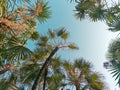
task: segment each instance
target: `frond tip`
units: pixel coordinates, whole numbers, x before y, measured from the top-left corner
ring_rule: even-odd
[[[44,23],[47,19],[51,17],[51,13],[49,9],[51,8],[48,6],[48,3],[44,3],[42,6],[42,10],[38,13],[37,18],[38,19],[40,23]]]
[[[76,50],[80,49],[74,44],[70,44],[69,43],[68,48],[72,49],[76,49]]]

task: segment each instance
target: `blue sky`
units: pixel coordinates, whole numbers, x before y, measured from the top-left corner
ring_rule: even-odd
[[[106,23],[100,22],[92,22],[89,20],[82,20],[82,21],[75,19],[74,14],[76,12],[72,11],[74,10],[75,3],[70,3],[66,1],[68,0],[49,0],[49,3],[51,7],[52,15],[50,19],[46,22],[44,24],[40,24],[38,28],[41,33],[45,33],[48,29],[49,28],[51,28],[56,29],[61,27],[65,27],[70,33],[69,41],[72,42],[76,43],[79,47],[80,49],[77,51],[64,50],[61,55],[62,57],[63,58],[71,60],[71,61],[77,58],[81,58],[82,57],[87,60],[93,63],[94,64],[94,68],[95,70],[100,72],[101,73],[105,76],[105,80],[108,85],[110,89],[107,90],[115,90],[116,87],[116,90],[119,90],[117,86],[116,85],[115,87],[116,83],[112,77],[112,75],[107,70],[103,68],[103,62],[107,61],[105,57],[107,50],[109,44],[111,40],[116,38],[117,34],[118,33],[114,33],[107,30],[109,28],[104,24]],[[33,48],[31,44],[30,47],[31,48]]]

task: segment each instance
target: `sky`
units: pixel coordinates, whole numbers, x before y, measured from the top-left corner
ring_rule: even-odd
[[[101,73],[105,76],[105,81],[109,88],[108,90],[120,90],[116,84],[116,83],[112,77],[112,75],[104,68],[103,67],[103,62],[107,61],[106,56],[107,51],[109,43],[116,38],[116,37],[118,33],[114,33],[107,30],[108,28],[105,24],[104,22],[92,22],[89,20],[81,20],[83,21],[77,20],[74,16],[75,12],[74,9],[75,11],[74,5],[75,7],[75,3],[71,3],[66,0],[49,0],[49,6],[51,6],[51,9],[50,9],[52,12],[51,18],[46,22],[43,24],[39,24],[38,29],[40,32],[41,33],[47,33],[45,32],[49,29],[48,28],[56,29],[61,27],[65,27],[70,34],[69,40],[67,41],[74,42],[79,48],[80,49],[76,51],[64,50],[61,55],[63,59],[64,58],[72,61],[78,58],[83,58],[91,62],[94,66],[94,70],[95,70]],[[30,48],[33,48],[31,43]]]

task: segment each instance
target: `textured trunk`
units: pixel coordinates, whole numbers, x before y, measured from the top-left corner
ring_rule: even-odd
[[[47,77],[48,71],[48,67],[45,68],[44,81],[43,86],[43,90],[45,90]]]
[[[40,78],[43,71],[50,61],[54,54],[58,51],[59,47],[55,47],[55,49],[51,52],[49,56],[46,60],[42,67],[41,68],[38,73],[38,75],[37,75],[32,87],[32,90],[36,90],[38,84],[39,78]]]
[[[80,85],[76,85],[76,90],[80,90]]]

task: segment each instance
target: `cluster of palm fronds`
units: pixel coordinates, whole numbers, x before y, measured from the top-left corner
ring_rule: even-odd
[[[57,51],[61,48],[78,49],[74,43],[69,43],[66,41],[69,35],[65,28],[61,28],[57,30],[48,30],[48,31],[47,35],[39,35],[37,29],[37,23],[38,21],[42,23],[47,20],[50,16],[51,12],[50,13],[48,3],[46,3],[42,0],[34,0],[36,1],[30,0],[1,0],[0,3],[0,64],[3,71],[7,73],[0,77],[0,90],[17,90],[17,89],[21,90],[30,89],[35,90],[36,88],[45,90],[45,88],[52,90],[56,90],[60,87],[64,87],[67,85],[72,83],[74,85],[79,89],[81,88],[83,90],[87,88],[88,89],[102,90],[104,87],[103,83],[100,78],[99,75],[94,72],[93,73],[90,69],[90,65],[82,59],[78,60],[76,60],[73,64],[65,62],[62,62],[59,57],[53,57],[53,55],[57,53]],[[28,40],[38,40],[37,42],[37,46],[35,50],[36,51],[31,51],[26,45]],[[97,3],[100,7],[99,2],[95,2],[89,7],[90,9]],[[6,68],[2,68],[5,64],[11,66]],[[83,87],[82,83],[86,83]],[[92,13],[93,15],[91,16],[97,16]],[[85,3],[86,6],[89,3]],[[12,64],[15,67],[12,68]],[[13,69],[15,70],[11,71],[10,70]],[[96,17],[93,19],[96,20]],[[85,0],[82,0],[79,2],[83,1]],[[68,66],[66,69],[66,65]],[[68,79],[70,80],[66,80],[66,78]],[[78,7],[77,5],[76,10]],[[89,8],[84,7],[87,9]],[[95,12],[97,12],[96,9]],[[75,72],[78,71],[78,73]],[[70,67],[69,69],[67,68]],[[9,71],[11,72],[6,72]]]
[[[69,1],[73,2],[72,1],[76,2],[75,11],[75,16],[76,18],[81,20],[86,18],[91,20],[94,21],[100,21],[98,20],[105,22],[106,24],[109,28],[109,30],[113,32],[120,31],[120,4],[119,0],[118,1],[112,0],[107,1],[109,0],[69,0]],[[111,68],[111,70],[114,78],[115,76],[117,81],[118,79],[118,83],[120,86],[120,69],[119,65],[120,55],[120,39],[118,39],[114,41],[110,44],[108,51],[108,53],[107,57],[109,58],[110,62],[106,63],[108,67],[109,66],[110,66],[109,69]],[[115,62],[114,64],[112,63]]]
[[[38,33],[36,25],[39,20],[42,23],[47,20],[50,16],[51,12],[50,13],[48,3],[44,2],[41,0],[37,0],[33,2],[31,1],[33,0],[1,0],[0,3],[0,66],[1,70],[0,71],[2,75],[3,73],[8,76],[5,78],[2,77],[5,75],[1,76],[1,79],[0,83],[1,83],[0,89],[3,90],[13,90],[18,88],[19,86],[22,87],[22,83],[19,82],[18,78],[20,78],[19,72],[22,62],[27,62],[23,60],[34,59],[34,54],[26,45],[28,40],[32,39],[33,40],[37,40],[39,37],[39,33]],[[12,66],[11,65],[13,65],[15,69],[13,72],[9,72],[7,73],[4,72],[10,71],[12,67]],[[11,66],[11,67],[6,67],[4,66],[9,65]],[[33,7],[34,5],[34,9],[29,7]]]
[[[33,52],[26,47],[26,38],[19,37],[15,37],[7,38],[7,41],[5,46],[3,50],[3,48],[1,48],[1,66],[4,62],[4,64],[8,63],[10,64],[14,64],[15,66],[15,70],[9,74],[5,81],[10,82],[8,88],[6,86],[6,90],[12,88],[13,86],[17,88],[26,88],[28,87],[30,89],[35,79],[39,81],[37,82],[41,83],[41,87],[40,85],[39,88],[41,88],[43,81],[44,80],[40,81],[38,80],[40,79],[42,79],[44,73],[43,73],[46,67],[50,65],[51,66],[50,62],[51,64],[52,57],[56,52],[53,51],[55,50],[53,49],[57,47],[58,49],[62,48],[79,49],[75,45],[71,43],[67,43],[66,41],[69,35],[65,28],[61,28],[57,30],[50,30],[49,28],[47,35],[40,35],[37,43],[37,47],[34,52]],[[16,79],[9,79],[12,77],[16,77]],[[5,82],[4,81],[5,80],[1,80],[1,83]],[[38,79],[36,79],[37,75],[40,78]],[[38,75],[39,71],[40,69],[40,75]],[[58,76],[54,76],[52,77],[56,78]],[[55,53],[53,55],[52,52],[53,52]],[[38,84],[34,84],[36,85],[38,86]],[[0,87],[0,88],[4,88],[2,87]],[[52,78],[51,76],[50,79]],[[60,65],[59,63],[58,65]],[[3,83],[5,84],[7,83]]]
[[[0,50],[1,59],[1,63],[2,61],[7,62],[5,61],[10,62],[17,59],[17,60],[21,59],[25,59],[25,57],[23,56],[30,57],[32,53],[31,52],[26,46],[27,41],[31,39],[33,40],[37,40],[39,36],[36,25],[38,19],[36,18],[42,18],[42,19],[38,21],[43,22],[50,17],[50,13],[48,4],[44,2],[41,0],[40,1],[38,0],[34,2],[31,1],[33,0],[1,0],[0,3],[0,46],[1,52]],[[34,5],[35,8],[29,8]],[[38,14],[35,14],[36,13]]]
[[[119,25],[120,21],[120,13],[119,15],[120,10],[120,6],[119,1],[117,2],[113,0],[111,0],[111,6],[110,3],[106,0],[70,0],[72,1],[76,1],[77,5],[75,7],[75,12],[76,10],[75,16],[76,18],[81,20],[87,18],[88,18],[93,21],[97,21],[99,20],[103,21],[109,26],[109,30],[114,31],[119,31],[120,29]]]

